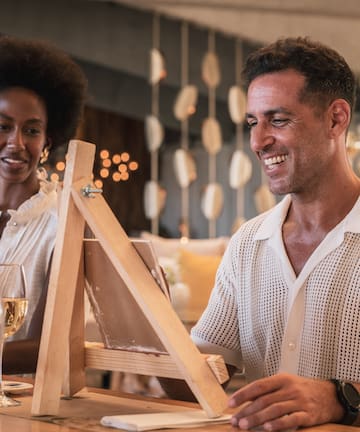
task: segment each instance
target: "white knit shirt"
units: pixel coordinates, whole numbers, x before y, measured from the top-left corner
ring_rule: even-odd
[[[245,223],[232,238],[218,270],[215,285],[207,308],[197,324],[192,330],[192,338],[202,351],[222,354],[226,362],[244,368],[249,381],[282,371],[319,379],[336,378],[360,382],[360,197],[349,213],[324,239],[310,257],[297,278],[287,256],[282,239],[281,229],[290,204],[291,196],[286,196],[275,208]]]
[[[47,289],[47,281],[50,261],[54,246],[57,226],[57,198],[56,185],[41,178],[39,192],[26,201],[16,210],[9,210],[10,218],[0,239],[0,263],[16,263],[23,264],[27,283],[28,311],[23,325],[11,339],[35,338],[40,336]]]

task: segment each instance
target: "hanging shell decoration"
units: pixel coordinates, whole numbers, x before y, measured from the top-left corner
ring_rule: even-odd
[[[166,69],[165,61],[164,57],[161,52],[157,49],[153,47],[150,51],[150,73],[149,80],[152,85],[159,83],[161,80],[165,78],[167,74]]]
[[[228,107],[230,116],[232,120],[235,124],[239,124],[243,122],[245,118],[246,108],[246,97],[243,89],[239,86],[233,85],[235,86],[230,87],[228,94]]]
[[[144,206],[145,214],[146,218],[151,219],[158,217],[160,213],[164,206],[166,197],[166,191],[159,186],[158,182],[154,181],[155,180],[151,180],[146,182],[144,190]]]
[[[258,212],[261,213],[266,211],[270,209],[276,204],[276,200],[275,197],[270,190],[267,184],[263,183],[256,191],[254,197],[255,205]]]
[[[145,119],[145,135],[147,147],[150,152],[154,152],[154,151],[158,150],[162,143],[164,138],[164,129],[162,125],[157,117],[153,115],[147,115]]]
[[[180,121],[182,121],[186,119],[196,111],[196,107],[198,96],[198,89],[193,85],[185,85],[179,92],[175,101],[173,110],[176,118]]]
[[[208,51],[203,58],[201,72],[202,70],[202,78],[206,85],[211,88],[214,88],[218,86],[221,80],[221,75],[218,56],[213,52]]]
[[[219,183],[213,182],[214,183],[209,183],[206,187],[202,197],[201,204],[201,208],[204,215],[208,220],[216,220],[219,216],[223,208],[224,199],[222,187]]]
[[[252,164],[250,159],[248,155],[242,150],[238,149],[233,153],[230,164],[229,175],[229,183],[231,188],[236,189],[242,187],[250,180],[252,173]]]
[[[175,176],[177,181],[181,188],[186,188],[195,180],[197,176],[196,169],[196,165],[194,160],[189,151],[179,148],[174,153],[173,161],[174,167]]]
[[[203,121],[201,132],[203,145],[207,151],[210,155],[214,155],[218,153],[222,147],[222,134],[220,125],[216,118],[208,117]]]

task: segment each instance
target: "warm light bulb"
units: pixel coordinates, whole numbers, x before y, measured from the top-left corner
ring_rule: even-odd
[[[121,175],[121,180],[126,181],[128,180],[129,176],[128,172],[123,172],[119,175]]]
[[[125,162],[127,162],[130,158],[130,157],[129,153],[125,152],[124,151],[121,155],[121,160]]]
[[[134,161],[131,161],[129,164],[129,169],[132,171],[134,171],[138,169],[138,162]]]
[[[100,179],[96,179],[94,183],[97,188],[102,189],[103,185],[103,183]]]
[[[111,160],[107,158],[108,159],[104,159],[102,162],[103,167],[108,168],[111,166]]]
[[[112,175],[112,177],[113,181],[118,182],[121,180],[121,174],[118,172],[114,172]]]
[[[106,168],[102,168],[100,171],[100,176],[103,178],[107,178],[109,175],[109,170]]]
[[[56,163],[56,169],[61,172],[62,171],[64,171],[65,167],[65,163],[62,161],[60,161]]]
[[[121,156],[118,154],[114,154],[112,158],[112,162],[115,164],[119,164],[121,161]]]
[[[123,163],[118,166],[118,170],[121,174],[122,173],[127,171],[127,165]]]
[[[101,150],[100,154],[100,158],[102,159],[106,159],[109,158],[109,151],[107,150]]]

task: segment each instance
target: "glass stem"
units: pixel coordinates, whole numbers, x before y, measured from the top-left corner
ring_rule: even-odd
[[[4,332],[5,330],[5,310],[4,305],[2,301],[2,296],[0,296],[0,398],[5,398],[5,394],[3,388],[3,355],[5,336]]]
[[[3,388],[3,383],[2,368],[3,370],[2,360],[4,344],[4,335],[2,335],[0,345],[0,397],[6,396],[5,395]]]

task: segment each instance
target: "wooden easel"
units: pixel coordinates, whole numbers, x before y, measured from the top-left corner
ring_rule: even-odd
[[[59,216],[59,223],[51,271],[33,398],[32,415],[54,415],[58,413],[62,387],[65,378],[65,393],[72,396],[85,385],[84,372],[85,367],[123,371],[184,379],[209,417],[215,417],[221,415],[227,405],[227,397],[220,384],[228,377],[223,361],[218,362],[220,356],[215,356],[215,366],[210,367],[206,356],[201,354],[189,337],[188,333],[166,298],[162,293],[101,194],[89,192],[96,146],[77,140],[70,141]],[[84,341],[84,320],[82,299],[84,286],[84,279],[82,253],[84,230],[86,222],[97,238],[117,272],[121,277],[167,351],[165,355],[152,358],[146,353],[104,349],[96,346],[86,347]]]

